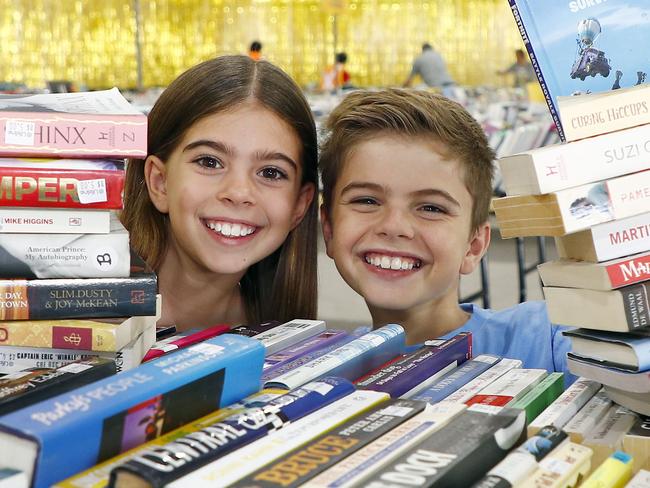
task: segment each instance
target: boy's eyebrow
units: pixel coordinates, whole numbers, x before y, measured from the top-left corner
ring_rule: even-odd
[[[206,146],[228,155],[234,155],[235,153],[233,148],[221,142],[212,140],[206,140],[202,139],[187,144],[183,150],[183,152],[188,151],[201,146]],[[297,172],[298,168],[297,164],[290,156],[278,151],[268,151],[262,150],[255,153],[256,160],[263,161],[283,160],[292,166]]]
[[[460,207],[460,203],[447,192],[443,190],[431,188],[432,189],[425,189],[416,191],[412,193],[413,196],[418,197],[438,196],[442,197],[452,204],[456,206]]]
[[[445,199],[454,205],[460,207],[460,203],[447,192],[443,190],[431,188],[429,189],[418,190],[411,193],[411,196],[420,198],[432,196],[439,196]],[[345,186],[341,191],[341,196],[343,196],[346,192],[354,190],[367,190],[379,192],[385,192],[386,190],[383,186],[375,183],[367,182],[352,182]]]

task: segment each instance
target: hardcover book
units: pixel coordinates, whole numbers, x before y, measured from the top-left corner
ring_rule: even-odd
[[[13,373],[0,378],[0,416],[15,411],[33,404],[112,375],[116,373],[115,362],[105,358],[94,358],[74,362],[56,369],[46,368],[41,368]]]
[[[594,262],[606,261],[626,256],[644,252],[650,249],[650,213],[647,212],[636,216],[596,225],[587,230],[564,236],[555,238],[556,247],[559,257]]]
[[[122,209],[123,205],[123,193],[125,174],[125,166],[123,161],[103,160],[66,160],[62,159],[36,160],[0,158],[0,206],[64,208]]]
[[[125,278],[129,276],[130,266],[129,233],[120,222],[116,214],[112,214],[110,220],[110,234],[34,234],[30,233],[10,234],[0,234],[0,278],[45,279],[68,278]]]
[[[632,392],[613,386],[604,385],[603,387],[607,396],[617,404],[633,412],[647,416],[650,416],[650,393],[642,393]]]
[[[26,471],[34,488],[46,487],[84,469],[233,402],[245,397],[258,389],[264,354],[264,350],[257,341],[239,336],[223,335],[147,363],[127,372],[113,376],[0,417],[0,458],[5,466]]]
[[[156,314],[157,278],[154,272],[147,268],[140,268],[134,265],[130,276],[125,278],[72,278],[50,279],[0,279],[0,320],[25,320],[70,319],[78,318],[89,319],[111,317],[124,317]]]
[[[594,225],[646,213],[650,203],[650,170],[627,175],[540,195],[514,196],[493,199],[493,205],[500,232],[503,238],[533,236],[560,236],[587,229]]]
[[[621,369],[633,372],[650,371],[650,329],[642,329],[637,332],[621,333],[584,329],[571,329],[562,332],[570,338],[572,346],[571,354],[574,358],[601,366]]]
[[[606,291],[573,288],[543,287],[550,321],[555,324],[616,332],[627,332],[641,329],[650,326],[649,304],[648,295],[650,288],[650,280],[614,290]],[[575,307],[579,303],[581,307]]]
[[[649,169],[650,144],[642,143],[650,138],[650,124],[616,132],[592,139],[540,147],[521,153],[503,157],[497,161],[503,181],[505,191],[508,196],[527,195],[539,195],[586,184],[644,170]]]
[[[189,329],[165,338],[152,345],[143,358],[143,362],[145,362],[161,356],[178,349],[184,348],[196,343],[201,342],[212,337],[222,334],[230,330],[228,325],[222,324],[206,328],[199,328]]]
[[[650,251],[636,255],[599,263],[595,263],[563,259],[543,263],[538,266],[540,276],[545,286],[576,288],[583,288],[597,290],[610,290],[650,280]]]
[[[89,92],[26,95],[20,94],[0,96],[0,154],[7,156],[21,156],[34,155],[78,157],[145,157],[147,153],[147,116],[133,108],[117,89]]]
[[[605,385],[624,388],[628,391],[641,393],[650,392],[650,371],[645,371],[636,373],[623,370],[604,367],[593,362],[586,361],[570,352],[567,355],[567,365],[569,369],[573,374],[583,376]]]
[[[110,222],[112,213],[110,210],[50,208],[8,207],[0,206],[0,234],[26,233],[51,234],[109,234],[111,229]]]
[[[637,85],[646,81],[646,74],[650,68],[639,47],[647,44],[650,39],[646,23],[647,5],[644,0],[610,0],[606,1],[560,0],[509,0],[515,20],[559,133],[562,139],[571,139],[572,129],[594,124],[589,117],[577,120],[566,119],[558,114],[558,97],[575,95],[579,98],[588,93],[599,93]],[[610,114],[602,115],[612,119],[621,119],[633,114],[643,116],[648,114],[648,107],[634,105],[630,107],[619,107]],[[644,123],[637,121],[627,126]]]

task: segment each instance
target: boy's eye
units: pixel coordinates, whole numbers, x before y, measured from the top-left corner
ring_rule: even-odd
[[[203,168],[212,169],[218,169],[223,167],[222,163],[218,158],[211,156],[202,156],[193,160],[196,163]]]
[[[419,209],[425,212],[430,213],[445,213],[445,209],[436,205],[430,204],[426,204],[421,206],[420,205]]]
[[[288,175],[283,171],[276,167],[264,167],[258,174],[266,179],[272,180],[276,180],[287,179]]]
[[[360,197],[352,200],[351,199],[351,203],[355,204],[366,205],[375,205],[378,203],[377,200],[371,197]]]

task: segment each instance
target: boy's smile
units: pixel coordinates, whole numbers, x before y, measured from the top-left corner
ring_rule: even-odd
[[[429,139],[379,134],[354,147],[345,160],[333,192],[330,213],[322,212],[324,233],[328,255],[334,259],[338,270],[349,285],[365,298],[373,317],[416,311],[434,313],[448,307],[457,308],[459,275],[473,271],[487,243],[482,238],[478,241],[471,229],[472,198],[465,185],[459,162],[442,156],[440,144]]]

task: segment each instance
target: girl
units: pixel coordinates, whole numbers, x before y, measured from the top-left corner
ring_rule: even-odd
[[[131,245],[157,272],[164,307],[159,325],[175,324],[179,330],[218,323],[241,324],[273,320],[286,321],[296,318],[314,318],[316,314],[317,202],[314,197],[317,183],[317,138],[311,111],[299,87],[280,69],[265,61],[254,61],[246,56],[222,56],[200,64],[185,72],[164,91],[149,115],[147,159],[129,161],[125,189],[125,205],[121,218],[131,237]]]

